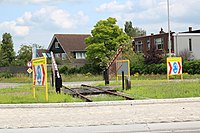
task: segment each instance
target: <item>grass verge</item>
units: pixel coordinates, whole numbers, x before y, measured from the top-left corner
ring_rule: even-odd
[[[163,80],[132,80],[132,89],[123,91],[136,99],[152,99],[179,98],[196,97],[200,97],[200,81],[198,80],[182,80],[184,81],[176,80],[169,80],[171,81]],[[36,98],[34,99],[32,94],[32,90],[31,83],[27,85],[21,86],[13,88],[10,88],[0,89],[0,104],[5,104],[5,103],[9,104],[14,103],[46,103],[45,98],[45,90],[42,88],[37,88],[36,91]],[[53,88],[49,86],[49,101],[47,101],[51,103],[70,102],[83,102],[83,100],[79,98],[75,98],[69,95],[60,94],[56,94],[54,89]],[[123,99],[124,98],[107,95],[100,95],[96,96],[92,96],[88,97],[90,98],[94,101],[108,101],[121,100],[125,100]],[[119,81],[117,82],[112,82],[111,81],[110,86],[115,86],[117,90],[122,91],[121,88],[121,82]],[[98,85],[102,85],[102,83]]]
[[[0,104],[9,104],[26,103],[47,103],[47,102],[45,99],[45,89],[43,88],[36,88],[36,98],[33,97],[32,89],[31,85],[24,85],[26,86],[21,86],[14,88],[10,88],[0,89]],[[71,97],[73,96],[62,94],[56,94],[52,89],[54,88],[49,87],[49,100],[48,102],[51,103],[69,102],[83,102],[82,99]]]
[[[133,87],[129,90],[124,91],[136,99],[156,99],[175,98],[181,98],[196,97],[200,97],[200,82],[198,81],[139,81],[142,83],[136,82],[135,85],[133,81]]]

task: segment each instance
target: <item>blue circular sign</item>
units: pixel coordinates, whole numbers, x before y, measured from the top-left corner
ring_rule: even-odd
[[[176,74],[178,71],[178,66],[177,62],[174,62],[173,65],[173,72]]]

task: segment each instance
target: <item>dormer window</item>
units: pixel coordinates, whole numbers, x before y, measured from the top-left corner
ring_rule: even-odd
[[[59,43],[57,42],[55,42],[55,48],[58,49],[59,47]]]

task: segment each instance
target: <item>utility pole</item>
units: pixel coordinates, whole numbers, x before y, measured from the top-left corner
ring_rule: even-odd
[[[170,28],[170,23],[169,10],[169,0],[167,0],[167,4],[168,14],[168,45],[169,53],[169,57],[171,57],[171,41]]]

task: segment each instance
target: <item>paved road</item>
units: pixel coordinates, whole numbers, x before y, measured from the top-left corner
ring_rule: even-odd
[[[190,99],[174,99],[146,100],[124,101],[108,102],[86,103],[48,104],[36,104],[28,105],[30,104],[14,105],[0,105],[0,128],[29,128],[52,127],[67,127],[88,126],[111,125],[120,125],[135,124],[158,123],[183,122],[192,121],[200,121],[200,98],[192,98]]]
[[[0,89],[3,88],[12,88],[17,86],[24,85],[24,83],[0,83]]]
[[[132,132],[139,133],[150,133],[148,132],[155,133],[172,133],[170,132],[177,133],[199,133],[200,131],[200,121],[197,121],[193,122],[185,122],[165,123],[159,123],[145,124],[141,124],[121,125],[106,125],[94,126],[74,127],[58,127],[38,128],[30,128],[10,129],[0,129],[0,132],[3,133],[42,133],[46,132],[51,133],[134,133]]]

